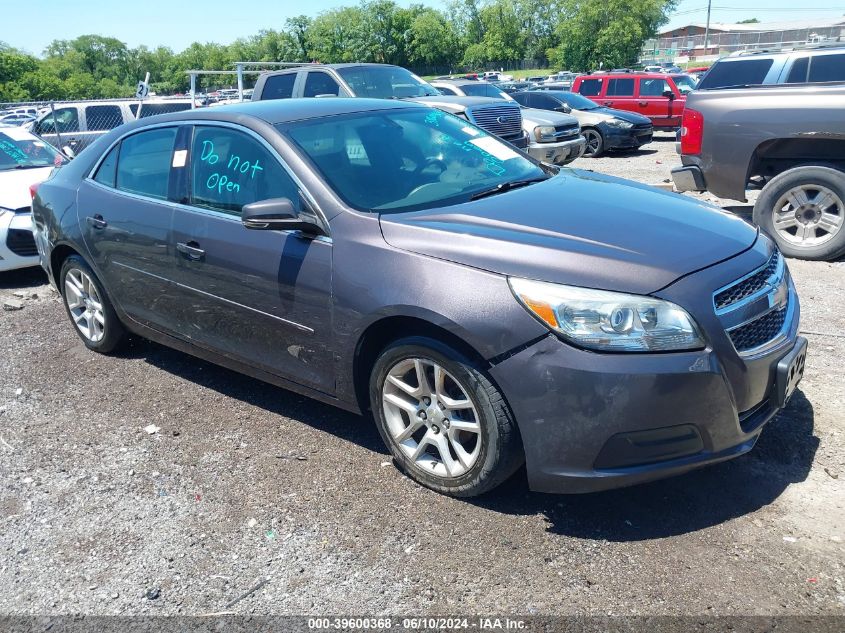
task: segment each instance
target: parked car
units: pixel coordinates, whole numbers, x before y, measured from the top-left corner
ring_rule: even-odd
[[[520,109],[516,103],[503,103],[501,99],[489,97],[464,97],[444,96],[434,87],[404,68],[383,64],[343,64],[312,65],[262,73],[254,86],[253,101],[290,98],[340,96],[397,99],[419,102],[460,116],[522,149],[528,148],[528,136],[524,133]]]
[[[78,153],[108,131],[135,119],[138,114],[139,100],[105,100],[103,101],[84,101],[55,104],[53,108],[45,110],[38,119],[29,125],[28,129],[54,146],[66,152]],[[164,113],[191,109],[191,99],[152,99],[144,102],[139,113],[142,118]]]
[[[9,115],[0,116],[0,126],[15,127],[25,126],[35,120],[36,116],[25,114],[7,114]]]
[[[681,94],[686,95],[697,88],[698,81],[695,77],[688,73],[670,73],[669,75]]]
[[[38,265],[38,255],[33,238],[31,214],[32,189],[48,177],[53,169],[66,163],[67,159],[43,140],[20,128],[0,129],[0,272]]]
[[[751,51],[736,53],[718,60],[702,79],[698,87],[702,90],[716,90],[724,88],[763,85],[803,83],[819,83],[845,81],[845,44],[840,43],[811,45],[796,49]]]
[[[571,89],[571,83],[561,82],[545,82],[542,84],[524,87],[524,90],[542,90],[563,91],[567,91]]]
[[[670,75],[653,73],[631,73],[611,74],[577,76],[571,90],[587,97],[604,106],[634,112],[649,117],[655,128],[666,129],[674,129],[679,127],[685,101],[685,94],[676,84]]]
[[[586,141],[580,132],[580,127],[577,119],[563,112],[551,113],[536,109],[523,107],[522,112],[523,129],[529,137],[529,145],[526,151],[534,158],[554,164],[563,165],[570,163],[582,155],[585,151]],[[483,81],[452,80],[448,81],[441,80],[431,82],[442,94],[456,96],[472,96],[481,95],[505,100],[525,105],[514,97],[520,93],[514,93],[513,97],[495,86]]]
[[[509,94],[511,94],[517,91],[532,88],[532,84],[526,81],[512,81],[508,82],[496,82],[495,85],[503,91]]]
[[[680,147],[682,166],[671,170],[675,186],[680,191],[708,191],[722,198],[746,201],[748,190],[761,190],[754,205],[753,221],[774,240],[785,254],[799,258],[831,260],[845,253],[845,84],[808,85],[764,86],[746,89],[698,90],[690,94],[684,115]]]
[[[511,95],[517,102],[530,108],[569,113],[577,119],[581,127],[581,132],[586,141],[585,156],[596,157],[609,150],[622,149],[637,149],[653,140],[653,126],[648,118],[631,112],[603,107],[579,94],[566,91],[524,91]]]
[[[140,120],[108,133],[38,189],[33,205],[40,262],[60,292],[71,326],[90,350],[115,351],[128,331],[351,411],[370,412],[395,461],[411,478],[441,493],[467,497],[491,490],[525,463],[530,488],[550,492],[583,492],[639,483],[732,458],[751,450],[765,425],[786,403],[802,375],[807,341],[797,335],[800,307],[787,267],[769,239],[741,220],[701,202],[601,174],[543,165],[458,117],[411,101],[334,98],[256,102]]]
[[[701,79],[708,71],[711,66],[700,66],[698,67],[693,67],[687,68],[685,72],[691,76],[696,82],[696,86]]]
[[[659,65],[648,65],[643,68],[643,72],[648,73],[657,73],[662,72],[663,67]]]

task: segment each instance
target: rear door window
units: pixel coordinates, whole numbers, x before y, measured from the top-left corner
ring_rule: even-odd
[[[261,95],[261,100],[270,99],[284,99],[292,97],[294,85],[297,73],[288,73],[286,74],[274,75],[267,78],[264,85]]]
[[[323,72],[315,71],[310,71],[307,76],[304,89],[303,97],[315,97],[321,95],[330,95],[337,96],[339,93],[339,84],[327,74]]]
[[[698,88],[704,90],[746,85],[759,85],[763,83],[773,64],[773,59],[746,59],[734,61],[717,62],[702,80]]]
[[[608,85],[606,96],[634,96],[634,88],[635,82],[634,78],[622,78],[620,79],[610,79]]]
[[[144,103],[141,108],[141,114],[140,118],[144,118],[167,113],[184,111],[191,109],[191,104],[184,102],[165,102],[163,103]],[[134,103],[129,106],[133,116],[138,117],[138,104]]]
[[[110,130],[121,125],[123,121],[120,107],[116,105],[95,105],[85,107],[86,130],[91,131],[101,131]]]
[[[177,129],[173,127],[155,129],[138,133],[123,139],[116,171],[116,188],[123,191],[158,199],[167,200],[171,163],[174,157],[173,149]]]
[[[809,57],[804,57],[795,60],[787,78],[785,83],[805,83],[807,80],[807,75],[809,64]]]
[[[808,82],[826,82],[845,81],[845,54],[825,54],[823,55],[815,55],[810,60]]]
[[[95,175],[94,180],[99,183],[109,187],[114,188],[116,179],[116,170],[119,152],[120,144],[117,144],[102,161]]]
[[[602,79],[598,78],[586,79],[580,84],[578,92],[583,95],[588,96],[597,96],[601,93]]]

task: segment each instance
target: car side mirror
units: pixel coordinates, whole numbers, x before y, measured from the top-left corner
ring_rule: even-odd
[[[67,145],[63,147],[62,148],[62,152],[67,158],[73,160],[76,156],[76,154],[73,148],[68,145]]]
[[[241,213],[242,224],[248,229],[261,230],[279,230],[300,231],[307,236],[316,236],[325,234],[324,228],[315,222],[302,217],[297,213],[291,200],[287,198],[274,198],[251,203],[243,206]]]
[[[666,89],[661,95],[671,100],[675,99],[675,95],[673,91],[669,89]]]
[[[566,114],[570,114],[572,111],[572,107],[567,104],[565,104],[556,108],[555,109],[555,110]]]

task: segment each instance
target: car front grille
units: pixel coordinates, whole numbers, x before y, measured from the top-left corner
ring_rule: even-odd
[[[722,321],[728,336],[739,354],[745,356],[755,355],[774,347],[784,338],[792,311],[789,279],[783,257],[775,250],[764,265],[713,293],[713,303],[716,314]]]
[[[517,138],[522,135],[522,116],[518,105],[496,105],[486,106],[482,105],[473,107],[467,109],[467,117],[474,123],[491,134],[507,139]]]
[[[775,251],[765,266],[752,274],[714,295],[714,303],[717,311],[723,310],[741,301],[758,293],[766,288],[770,281],[776,274],[781,257],[779,252]]]
[[[21,229],[9,229],[7,234],[6,245],[10,251],[21,257],[30,257],[38,254],[32,231]]]
[[[555,137],[559,140],[567,139],[572,137],[577,136],[580,131],[580,127],[577,123],[573,125],[559,126],[555,127]]]
[[[729,335],[737,351],[741,353],[760,347],[777,337],[781,333],[786,319],[787,307],[785,306],[779,309],[774,310],[757,319],[730,331]]]

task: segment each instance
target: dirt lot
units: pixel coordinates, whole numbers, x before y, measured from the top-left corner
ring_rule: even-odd
[[[585,496],[556,496],[528,493],[523,474],[483,499],[459,502],[415,486],[392,466],[372,423],[148,342],[138,341],[118,357],[89,354],[72,330],[55,295],[37,271],[0,274],[0,303],[22,292],[23,309],[0,315],[0,614],[199,614],[224,611],[259,614],[454,614],[845,614],[845,264],[789,261],[803,302],[803,328],[811,344],[806,376],[788,409],[767,427],[754,451],[738,460],[674,479],[625,490]],[[643,151],[574,164],[651,183],[661,183],[677,160],[669,135]],[[245,599],[230,603],[264,579],[268,581]],[[155,434],[143,430],[150,423],[161,427]]]

